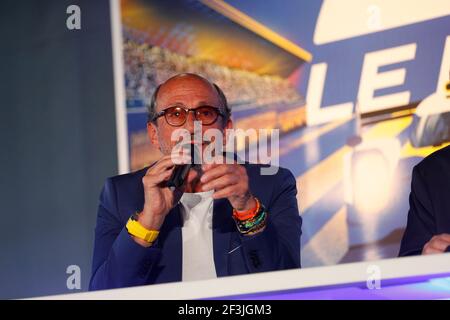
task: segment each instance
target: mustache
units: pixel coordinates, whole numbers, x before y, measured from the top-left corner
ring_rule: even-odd
[[[204,143],[208,144],[215,141],[211,138],[207,137],[202,137],[201,140],[196,139],[197,137],[196,138],[193,134],[186,143],[200,143],[204,144]],[[182,138],[180,138],[180,139],[176,144],[180,143],[182,140]]]

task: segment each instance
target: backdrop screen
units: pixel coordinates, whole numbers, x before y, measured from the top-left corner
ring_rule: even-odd
[[[404,11],[386,1],[350,1],[344,8],[331,1],[271,1],[262,3],[255,1],[195,1],[187,0],[167,1],[122,0],[121,10],[130,168],[134,170],[144,167],[159,157],[159,152],[151,147],[146,132],[146,108],[157,85],[176,73],[191,72],[202,74],[222,87],[230,102],[235,128],[280,129],[279,160],[281,166],[289,168],[297,178],[298,202],[303,220],[301,253],[303,267],[309,267],[368,260],[396,257],[406,222],[412,168],[425,156],[447,145],[450,140],[450,124],[448,102],[435,99],[445,88],[450,67],[450,35],[447,27],[450,22],[450,7],[439,1],[409,3]],[[247,148],[250,153],[252,146],[238,141],[238,148]]]

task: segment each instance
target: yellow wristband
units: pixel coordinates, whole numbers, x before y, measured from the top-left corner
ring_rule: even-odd
[[[153,230],[149,230],[144,227],[137,221],[130,218],[127,223],[126,226],[127,229],[130,234],[149,243],[151,243],[155,241],[159,234],[159,231]]]

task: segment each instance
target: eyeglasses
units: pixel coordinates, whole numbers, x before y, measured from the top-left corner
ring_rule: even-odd
[[[182,106],[171,106],[157,113],[153,120],[156,121],[159,117],[164,116],[168,124],[172,126],[180,126],[184,125],[188,117],[188,112],[193,112],[196,121],[201,121],[203,125],[210,125],[216,122],[219,115],[220,116],[225,117],[225,114],[218,108],[211,106],[200,106],[196,108],[190,109],[186,107]]]

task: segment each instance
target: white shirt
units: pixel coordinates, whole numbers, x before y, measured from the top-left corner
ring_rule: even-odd
[[[213,249],[212,217],[213,215],[213,200],[212,195],[214,191],[194,193],[184,193],[180,200],[181,204],[181,211],[183,219],[182,236],[182,281],[188,281],[217,278],[214,260]]]

